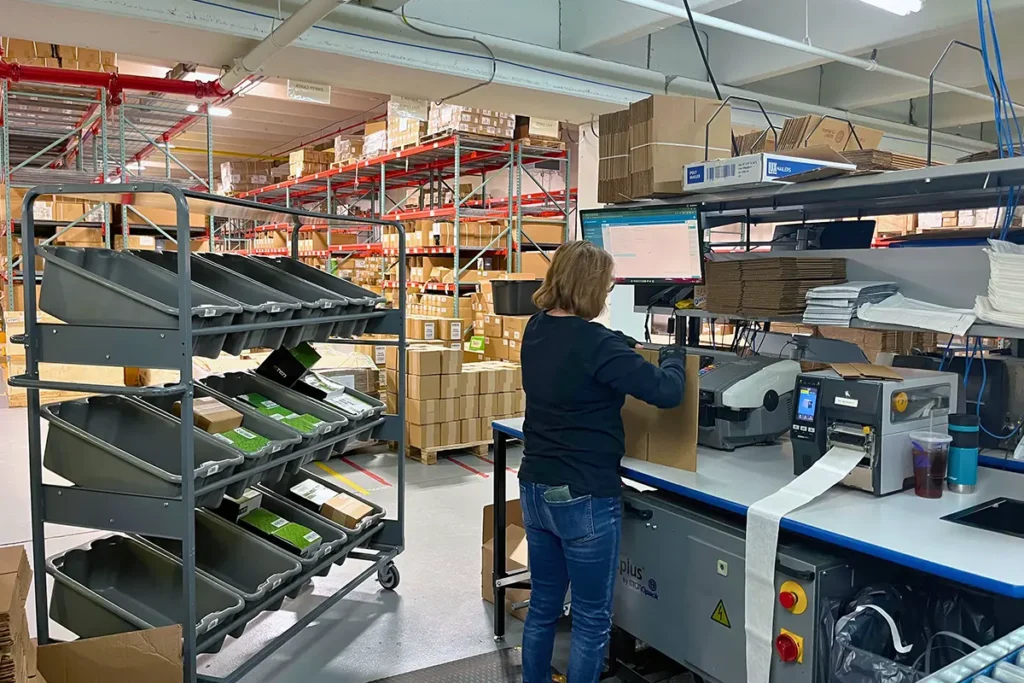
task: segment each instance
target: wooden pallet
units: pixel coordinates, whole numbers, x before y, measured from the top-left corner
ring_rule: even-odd
[[[541,148],[545,148],[555,150],[564,151],[566,148],[566,142],[540,138],[521,138],[515,142],[517,142],[526,147]]]
[[[469,451],[472,455],[486,456],[493,442],[492,440],[452,445],[423,449],[412,446],[407,446],[406,453],[407,456],[424,464],[431,465],[436,464],[438,460],[438,455],[444,453],[450,453],[455,454],[456,451]]]

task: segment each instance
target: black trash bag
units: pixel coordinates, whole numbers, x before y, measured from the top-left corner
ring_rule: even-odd
[[[909,586],[882,585],[868,587],[860,591],[854,599],[845,604],[833,605],[825,632],[834,632],[830,649],[830,668],[828,680],[834,683],[917,683],[923,676],[912,668],[914,658],[923,651],[926,640],[925,627],[925,598]],[[904,644],[913,646],[908,654],[900,654],[894,647],[890,626],[883,616],[873,609],[866,609],[854,614],[857,608],[865,605],[877,605],[893,618]],[[836,626],[843,615],[854,615],[836,631]]]
[[[943,631],[955,633],[981,646],[993,642],[1000,634],[996,623],[994,598],[966,591],[952,590],[947,588],[930,593],[928,601],[926,626],[928,634],[932,639],[929,673],[933,673],[965,656],[972,650],[969,646],[957,640],[936,634]],[[919,668],[924,673],[924,661]]]

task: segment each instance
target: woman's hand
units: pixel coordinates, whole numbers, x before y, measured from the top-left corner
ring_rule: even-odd
[[[678,359],[682,362],[684,362],[687,354],[685,347],[676,345],[668,345],[660,348],[659,353],[659,366],[663,365],[667,359]]]
[[[627,344],[630,348],[635,349],[641,349],[642,345],[635,339],[631,337],[620,331],[614,330],[613,332]]]

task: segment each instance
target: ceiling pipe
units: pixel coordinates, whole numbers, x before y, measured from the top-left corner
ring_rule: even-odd
[[[264,65],[276,54],[288,46],[307,30],[326,17],[341,4],[346,4],[350,0],[308,0],[245,55],[234,60],[233,65],[219,80],[220,87],[227,91],[233,90],[245,79],[261,71]]]
[[[693,12],[692,16],[695,23],[727,32],[817,56],[823,59],[842,63],[871,72],[875,72],[915,82],[928,88],[930,78],[885,66],[874,60],[858,58],[822,48],[709,15]],[[631,5],[687,20],[686,10],[658,0],[619,0]],[[993,103],[993,98],[988,94],[945,82],[935,81],[935,85],[946,91]],[[1015,107],[1024,111],[1024,105],[1014,103]]]
[[[8,80],[12,82],[26,82],[99,88],[106,88],[113,102],[119,102],[121,92],[128,90],[181,95],[203,99],[224,97],[230,93],[221,89],[217,82],[197,81],[187,81],[99,72],[79,71],[47,67],[21,65],[0,61],[0,79]]]

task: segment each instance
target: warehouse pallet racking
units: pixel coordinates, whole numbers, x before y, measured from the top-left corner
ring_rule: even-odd
[[[207,492],[306,456],[315,450],[353,436],[353,431],[332,435],[314,445],[198,489],[190,476],[181,477],[181,496],[170,498],[143,496],[44,484],[39,390],[50,389],[128,396],[181,396],[181,414],[192,414],[193,386],[191,350],[195,340],[213,335],[303,325],[303,320],[193,329],[190,315],[179,315],[177,328],[109,327],[38,323],[35,291],[25,289],[25,336],[11,342],[26,345],[27,374],[9,379],[11,384],[28,390],[28,430],[32,519],[32,548],[39,644],[49,642],[45,522],[116,532],[146,534],[182,540],[182,602],[184,614],[184,683],[196,683],[196,655],[235,631],[284,595],[298,590],[341,558],[367,562],[368,566],[223,679],[197,677],[215,683],[233,683],[245,675],[351,591],[375,575],[386,589],[394,589],[400,580],[393,561],[405,548],[405,458],[398,457],[397,517],[384,519],[244,612],[212,627],[197,643],[196,620],[195,507],[197,498]],[[292,256],[297,258],[298,222],[305,220],[347,220],[290,208],[272,209],[247,201],[194,192],[168,184],[134,183],[122,184],[45,185],[30,189],[25,198],[26,276],[35,276],[33,207],[39,196],[53,194],[113,203],[124,197],[143,207],[173,208],[177,221],[176,238],[189,241],[189,214],[249,216],[270,221],[293,220]],[[177,384],[161,387],[121,387],[45,381],[39,378],[40,362],[115,367],[128,366],[177,370],[181,375]],[[398,442],[404,450],[405,362],[405,304],[401,301],[398,308],[319,318],[318,324],[368,318],[367,332],[396,335],[396,341],[378,340],[373,343],[399,347],[399,377],[397,412],[359,430],[379,428],[379,438]],[[190,252],[178,250],[177,310],[192,311]],[[180,422],[180,472],[194,472],[193,424]],[[399,230],[400,260],[404,264],[404,232],[399,223],[372,221]],[[357,343],[351,339],[333,339],[332,343]]]
[[[277,206],[319,206],[326,214],[355,213],[358,204],[370,203],[372,215],[394,221],[440,219],[454,223],[455,244],[460,244],[465,221],[501,221],[507,223],[499,235],[484,247],[450,246],[443,252],[409,251],[409,255],[442,253],[453,256],[453,283],[412,283],[421,291],[459,293],[475,285],[462,277],[478,257],[490,255],[509,256],[506,267],[511,273],[519,269],[521,249],[542,249],[556,245],[535,244],[523,231],[523,223],[541,219],[563,223],[562,242],[568,240],[576,193],[567,189],[549,192],[534,172],[542,166],[557,168],[564,181],[563,187],[568,189],[571,177],[570,155],[565,149],[509,140],[454,133],[406,149],[394,151],[315,174],[240,193],[239,197]],[[364,238],[359,245],[341,245],[307,255],[328,258],[328,269],[334,268],[333,257],[340,254],[342,263],[357,254],[368,254],[380,248],[381,234],[364,230]],[[507,189],[506,199],[487,199],[487,188],[504,173]],[[459,178],[480,177],[480,184],[465,194]],[[235,229],[242,237],[267,228],[261,225]],[[312,225],[302,229],[327,232],[329,245],[332,227]],[[384,288],[398,289],[398,281],[385,279]],[[530,180],[541,190],[525,193]],[[274,253],[261,250],[245,249],[246,253]],[[452,202],[441,201],[450,192]],[[393,255],[393,250],[383,249],[384,255]],[[401,191],[407,191],[403,198],[394,197]]]

